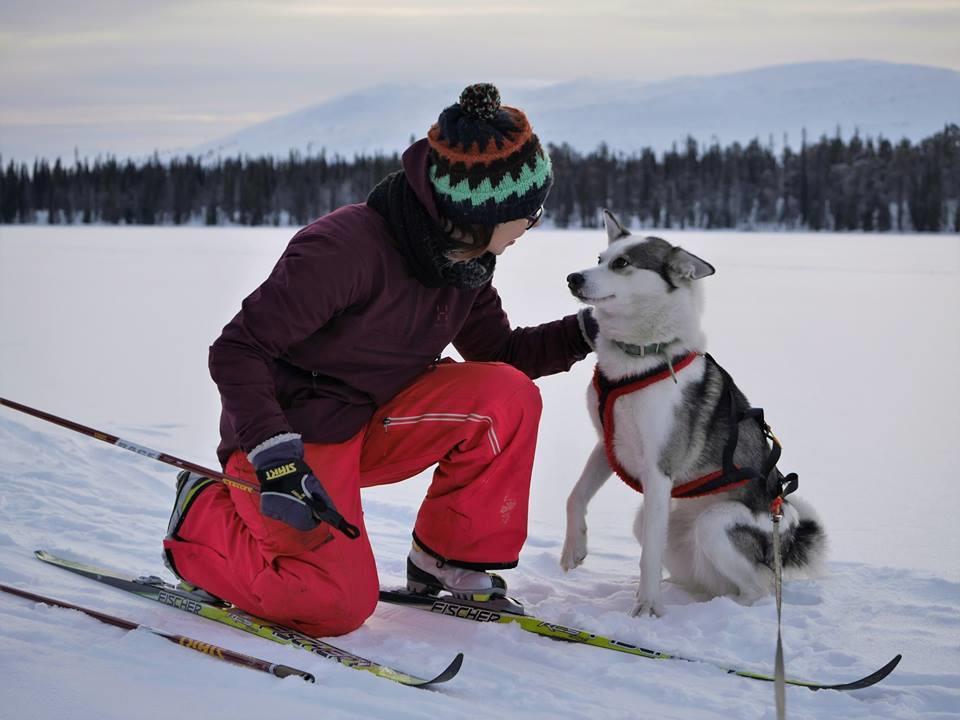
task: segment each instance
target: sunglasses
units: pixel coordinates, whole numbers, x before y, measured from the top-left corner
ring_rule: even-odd
[[[544,207],[540,206],[535,212],[530,215],[526,217],[527,223],[526,230],[529,230],[536,226],[540,221],[542,217],[544,211]]]

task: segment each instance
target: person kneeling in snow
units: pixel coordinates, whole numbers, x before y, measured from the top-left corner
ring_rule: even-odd
[[[220,459],[227,473],[261,484],[260,496],[182,472],[164,546],[168,567],[183,580],[247,611],[321,637],[343,634],[358,628],[375,609],[380,583],[363,519],[360,488],[401,481],[439,464],[416,520],[407,567],[409,588],[428,592],[449,591],[461,597],[483,598],[506,593],[503,579],[487,570],[515,567],[526,536],[529,489],[542,401],[532,378],[567,370],[590,352],[577,314],[535,327],[512,329],[491,280],[497,256],[539,222],[552,181],[550,160],[522,111],[503,105],[493,84],[470,85],[420,140],[403,152],[403,168],[376,185],[365,204],[342,206],[295,234],[267,280],[250,295],[210,349],[209,366],[222,398]],[[438,359],[451,341],[465,362]]]

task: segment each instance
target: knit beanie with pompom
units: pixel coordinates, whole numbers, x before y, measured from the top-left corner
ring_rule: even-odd
[[[501,105],[499,92],[493,84],[481,83],[468,86],[461,94],[458,102],[444,109],[428,133],[430,148],[429,175],[439,210],[444,217],[460,225],[470,224],[493,225],[533,215],[544,202],[553,182],[550,156],[541,146],[525,114],[517,108]]]

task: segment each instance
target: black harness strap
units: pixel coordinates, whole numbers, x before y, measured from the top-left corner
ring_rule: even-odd
[[[782,452],[782,446],[765,421],[763,408],[749,408],[738,412],[733,381],[728,372],[710,355],[706,353],[707,360],[719,370],[723,378],[724,390],[729,402],[729,416],[730,432],[723,453],[723,474],[722,481],[730,483],[761,478],[766,481],[768,495],[777,498],[783,498],[796,490],[799,483],[797,473],[791,473],[785,476],[776,468]],[[739,423],[748,419],[756,421],[762,433],[771,443],[771,450],[759,471],[749,467],[737,468],[734,462],[734,456],[739,439]]]
[[[738,410],[734,381],[721,365],[707,353],[705,359],[718,369],[722,376],[724,393],[729,403],[729,435],[722,454],[722,469],[675,487],[671,495],[676,498],[690,498],[733,489],[759,477],[765,481],[768,497],[781,499],[797,489],[798,478],[795,472],[784,477],[776,467],[781,455],[781,445],[765,421],[763,408],[749,408]],[[667,369],[656,367],[645,373],[611,381],[596,367],[594,375],[594,387],[598,395],[599,415],[604,434],[604,442],[611,468],[633,489],[643,493],[642,483],[628,474],[619,462],[612,448],[612,405],[618,397],[643,388],[668,377],[668,369],[672,365],[679,371],[685,367],[696,357],[696,353],[672,358]],[[739,440],[739,423],[748,419],[756,422],[764,436],[771,442],[771,450],[759,470],[751,467],[737,467],[733,461]]]

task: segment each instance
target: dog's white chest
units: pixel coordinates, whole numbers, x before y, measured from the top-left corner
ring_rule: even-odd
[[[607,400],[612,406],[606,408],[611,427],[604,427],[605,441],[624,471],[642,483],[660,464],[660,459],[673,433],[678,409],[684,402],[684,393],[687,387],[702,378],[705,366],[703,358],[699,356],[676,375],[676,382],[670,376],[644,387],[620,394]]]

